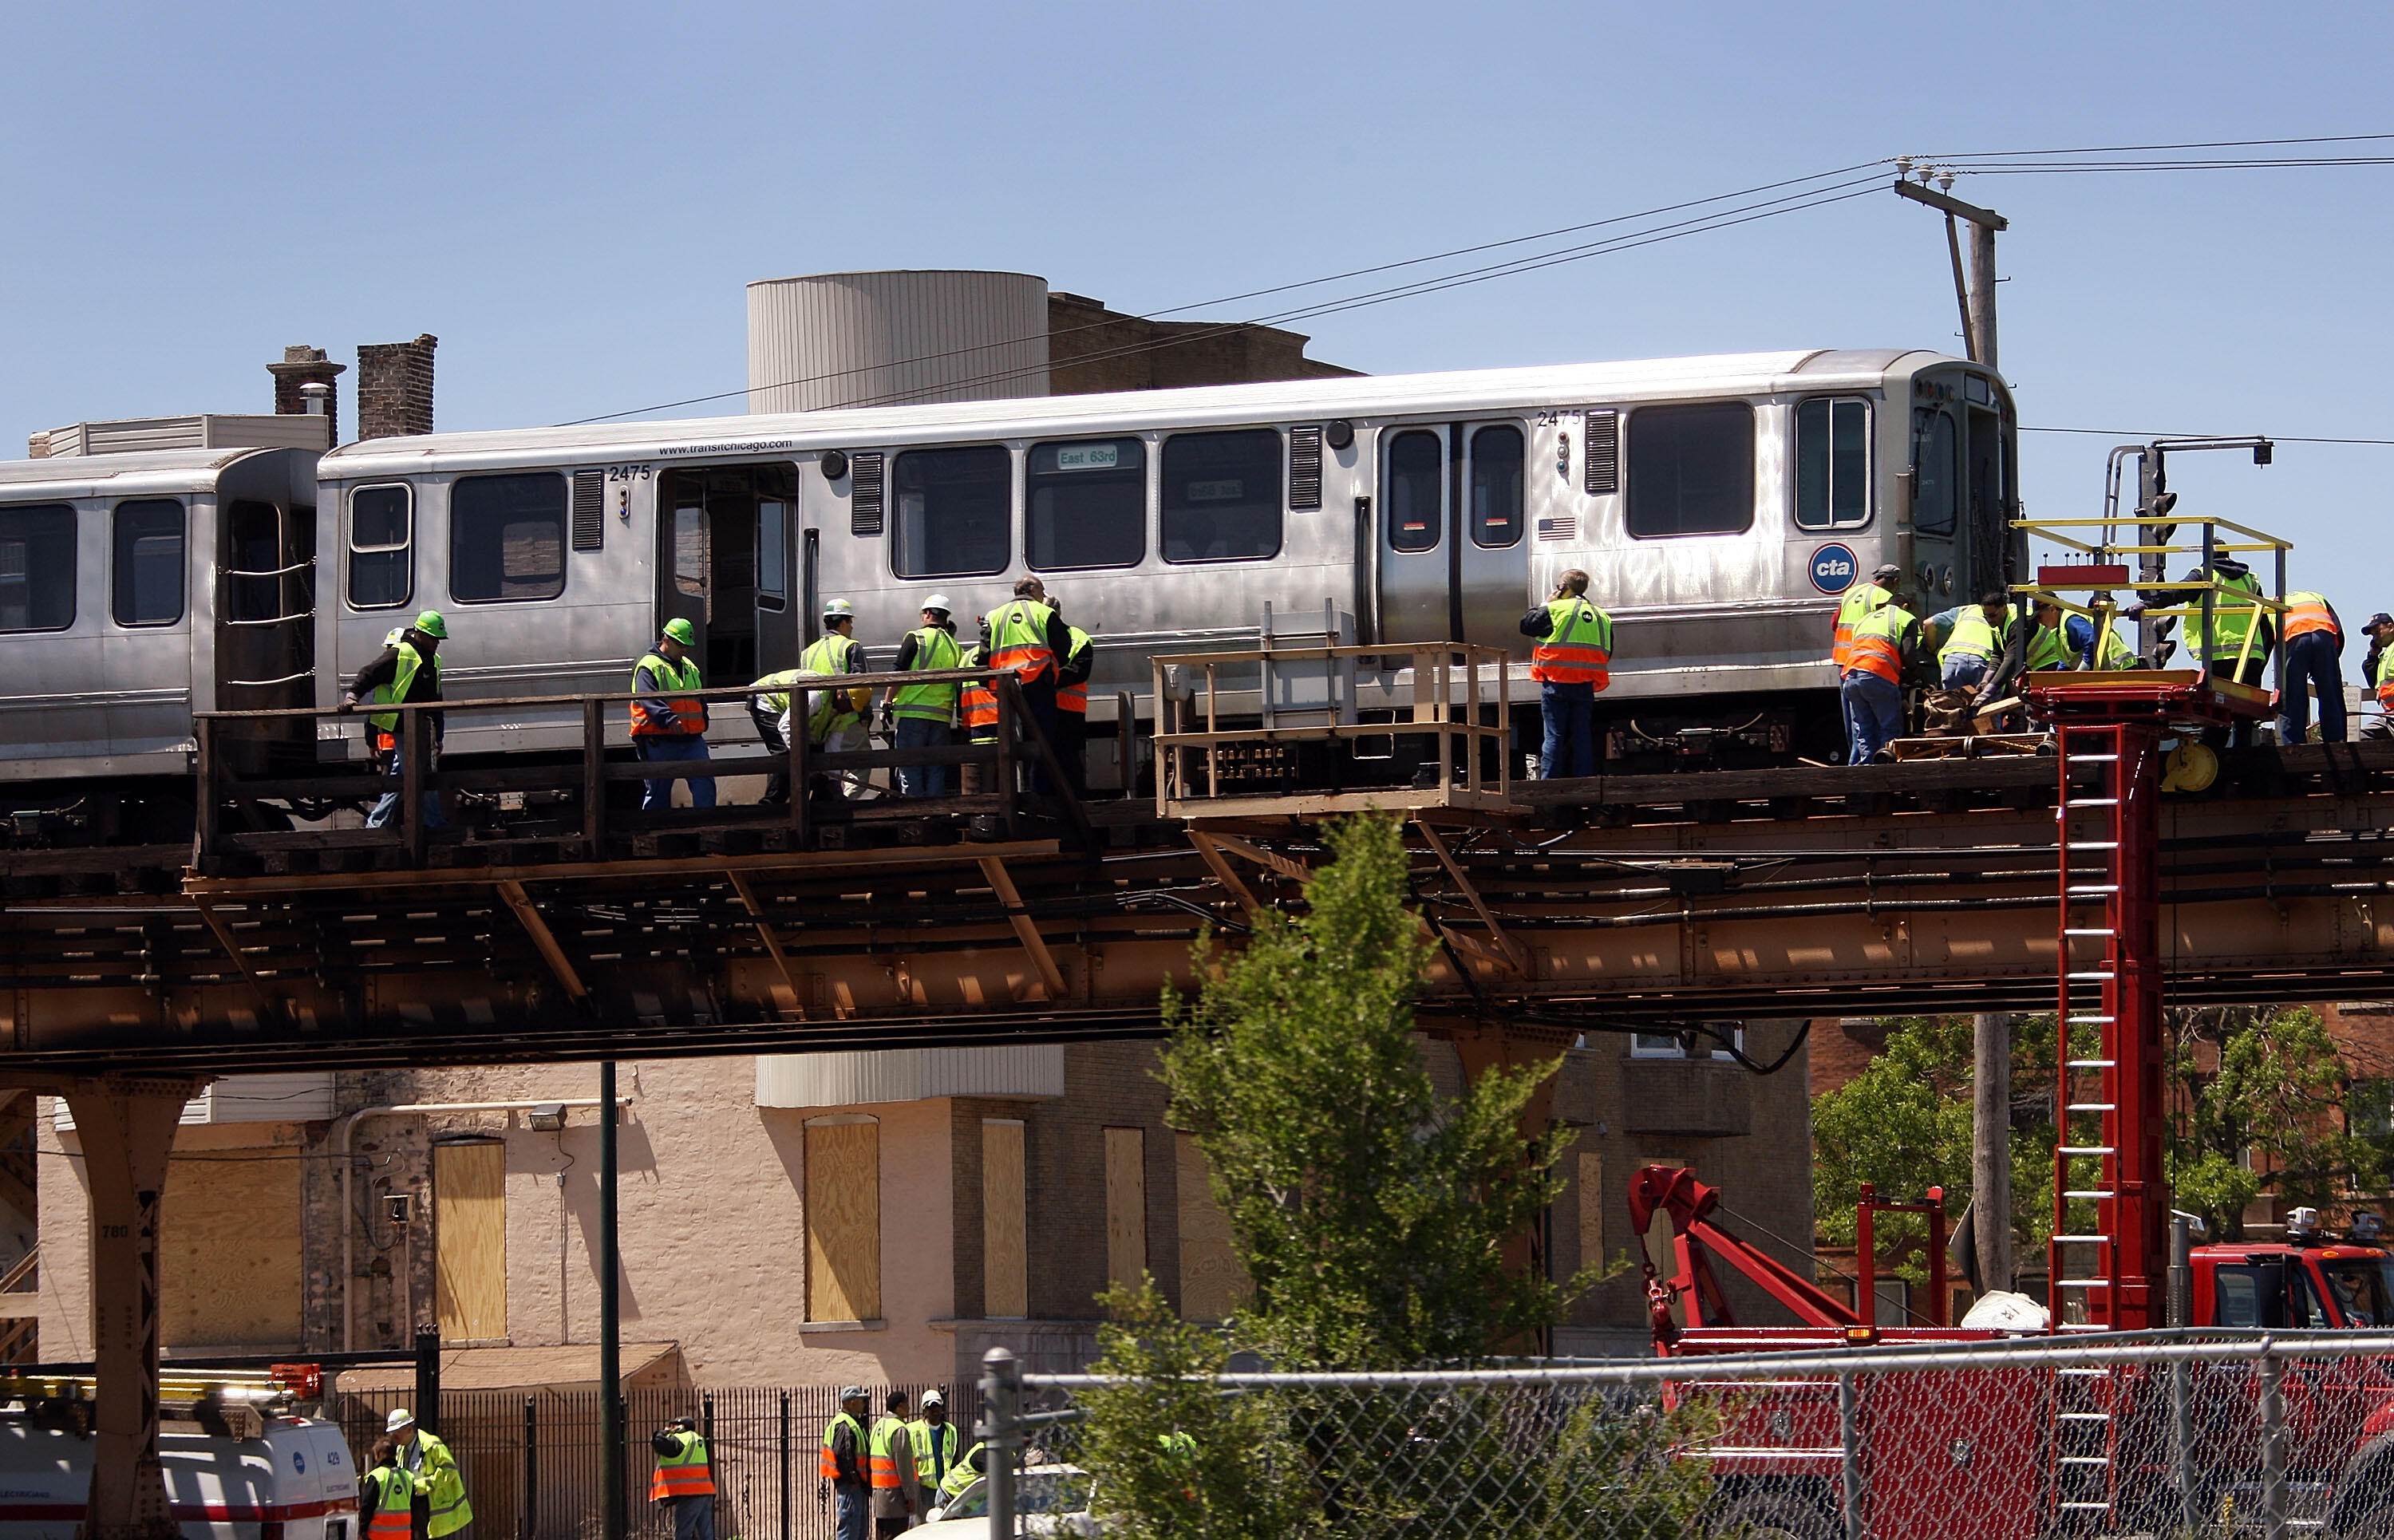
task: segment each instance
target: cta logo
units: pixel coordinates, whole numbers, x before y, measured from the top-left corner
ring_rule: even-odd
[[[1813,555],[1809,569],[1809,578],[1817,589],[1823,594],[1838,594],[1849,587],[1858,576],[1859,561],[1854,553],[1844,544],[1830,544],[1818,548]]]

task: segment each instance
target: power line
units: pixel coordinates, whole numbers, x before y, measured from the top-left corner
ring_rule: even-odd
[[[2069,427],[2023,425],[2019,431],[2109,437],[2122,442],[2148,442],[2159,438],[2219,437],[2211,435]],[[2394,447],[2394,439],[2382,438],[2304,436],[2267,434],[2274,443],[2307,443],[2313,444]]]
[[[2387,141],[2394,140],[2394,134],[2364,134],[2357,135],[2325,136],[2064,148],[2027,151],[1995,151],[1943,153],[1914,159],[1944,162],[1948,160],[1981,160],[2054,156],[2126,153],[2180,150],[2257,148],[2295,145]]]
[[[1797,178],[1786,178],[1732,191],[1493,242],[1489,242],[1147,312],[1129,319],[1154,321],[1193,310],[1452,259],[1739,200],[1785,189],[1832,181],[1892,164],[1884,158]],[[754,390],[784,388],[829,381],[880,369],[892,369],[1011,347],[1116,324],[1113,320],[991,343],[801,377],[768,386],[749,387],[573,420],[556,426],[580,426],[747,395]],[[1159,340],[1085,356],[1073,362],[1089,362],[1197,339],[1193,336]],[[1270,318],[1223,323],[1216,330],[1202,335],[1211,336],[1250,325],[1272,323]],[[1004,379],[1024,371],[1010,370],[982,378]],[[953,388],[968,381],[945,383],[938,388]],[[1874,187],[1880,179],[1874,176],[1867,180]],[[1850,182],[1835,181],[1838,187],[1850,186]]]

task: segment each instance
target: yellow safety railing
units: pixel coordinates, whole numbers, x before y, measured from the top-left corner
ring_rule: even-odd
[[[2011,584],[2009,592],[2089,618],[2099,639],[2120,610],[2114,596],[2124,591],[2148,599],[2138,618],[2148,620],[2181,619],[2190,622],[2189,653],[2200,652],[2202,640],[2216,634],[2220,621],[2241,611],[2246,623],[2233,671],[2238,675],[2254,656],[2263,620],[2285,613],[2285,563],[2294,543],[2226,519],[2179,515],[2174,512],[2160,520],[2111,518],[2014,520],[2011,527],[2084,559],[2037,566],[2033,580]],[[2255,594],[2222,580],[2211,564],[2218,556],[2243,558],[2266,554],[2274,569],[2274,593]],[[2138,575],[2147,558],[2165,574],[2171,557],[2191,557],[2201,576],[2179,579]],[[2072,592],[2091,595],[2084,602],[2065,597]],[[2191,657],[2198,667],[2207,660]]]

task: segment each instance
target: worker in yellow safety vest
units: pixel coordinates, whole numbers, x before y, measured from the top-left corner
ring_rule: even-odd
[[[2364,678],[2383,715],[2364,731],[2364,736],[2380,740],[2394,735],[2394,616],[2381,611],[2374,614],[2363,628],[2371,642],[2371,650],[2364,663]]]
[[[2207,627],[2201,611],[2206,596],[2199,591],[2184,591],[2176,597],[2191,612],[2186,625],[2195,655],[2208,677],[2232,678],[2248,686],[2263,684],[2276,640],[2276,630],[2257,602],[2264,598],[2260,579],[2243,562],[2226,555],[2213,556],[2207,567],[2189,571],[2185,582],[2212,582],[2218,586],[2209,596],[2211,617]],[[2231,728],[2214,725],[2203,731],[2203,743],[2216,750],[2230,744],[2241,749],[2253,740],[2251,720],[2240,717]]]
[[[360,671],[342,693],[341,708],[355,711],[364,700],[376,706],[441,701],[442,696],[438,648],[448,638],[444,618],[438,611],[426,610],[410,625],[387,634],[383,650]],[[368,716],[369,740],[380,773],[395,777],[404,775],[401,712],[380,711]],[[428,771],[437,765],[445,723],[443,712],[426,712],[425,738],[428,747]],[[367,817],[367,827],[387,827],[403,800],[399,790],[384,792]],[[428,786],[422,802],[427,828],[444,827],[438,793]]]
[[[978,1441],[964,1454],[961,1459],[940,1482],[939,1493],[943,1504],[951,1503],[975,1482],[985,1476],[988,1454],[985,1443]]]
[[[752,682],[746,704],[751,718],[767,748],[777,755],[786,756],[790,749],[791,698],[798,682],[809,676],[803,669],[792,668],[772,672]],[[767,804],[785,804],[790,791],[786,760],[769,772],[761,802]]]
[[[831,691],[812,691],[805,698],[809,704],[805,723],[810,747],[832,753],[861,751],[870,746],[865,717],[870,708],[872,687],[858,686]],[[803,672],[830,677],[861,675],[867,672],[863,649],[854,637],[855,614],[851,601],[836,598],[822,604],[822,634],[802,652],[798,667]],[[834,783],[850,797],[862,796],[869,783],[869,772],[840,774]]]
[[[694,1418],[684,1415],[652,1436],[651,1446],[657,1461],[649,1496],[671,1508],[676,1540],[715,1540],[714,1515],[717,1490],[711,1469],[710,1450]]]
[[[943,748],[952,745],[959,689],[952,681],[899,685],[890,691],[884,709],[891,728],[892,747],[899,750]],[[921,608],[922,625],[902,638],[894,668],[901,674],[954,670],[963,665],[964,650],[956,638],[949,598],[941,592],[929,595]],[[948,796],[951,782],[949,765],[901,765],[894,770],[901,796],[936,797]]]
[[[1948,690],[1967,689],[1984,694],[1982,688],[1994,676],[2009,644],[2017,620],[2009,612],[2004,593],[1989,590],[1974,604],[1965,605],[1936,617],[1951,626],[1937,656],[1941,688]]]
[[[2024,666],[2025,672],[2067,671],[2075,665],[2068,639],[2066,625],[2061,606],[2050,600],[2042,600],[2035,608],[2032,625],[2027,636]]]
[[[1066,623],[1068,648],[1060,665],[1057,696],[1058,735],[1051,746],[1063,767],[1068,781],[1076,796],[1085,794],[1088,682],[1094,667],[1094,644],[1090,635]],[[1060,615],[1061,605],[1053,605]]]
[[[1903,568],[1888,562],[1875,569],[1872,581],[1847,591],[1837,608],[1833,637],[1832,661],[1841,675],[1848,665],[1852,632],[1861,621],[1886,605],[1903,575]]]
[[[871,1524],[871,1497],[868,1435],[862,1420],[870,1406],[865,1390],[852,1385],[839,1390],[839,1412],[826,1424],[822,1439],[819,1477],[835,1498],[835,1540],[868,1540]]]
[[[948,1421],[943,1393],[935,1389],[926,1394],[920,1404],[920,1415],[912,1425],[912,1441],[916,1465],[918,1484],[927,1502],[938,1501],[937,1494],[945,1493],[947,1480],[960,1464],[962,1429]]]
[[[708,706],[697,694],[704,687],[700,667],[691,653],[698,644],[696,626],[686,617],[672,617],[663,625],[656,646],[637,663],[632,680],[631,733],[635,750],[642,760],[678,762],[707,760]],[[671,808],[673,780],[645,780],[640,810],[652,811]],[[692,807],[711,809],[716,804],[716,784],[712,778],[691,778],[687,782]]]
[[[1841,697],[1848,732],[1850,764],[1865,764],[1904,730],[1903,684],[1921,650],[1920,628],[1910,609],[1915,601],[1908,593],[1899,592],[1886,605],[1856,625],[1841,684]]]
[[[886,1415],[875,1422],[868,1438],[868,1464],[876,1534],[884,1537],[903,1533],[922,1506],[907,1409],[908,1398],[903,1391],[892,1390],[885,1399]]]
[[[1013,674],[1027,711],[1051,746],[1057,740],[1061,661],[1071,653],[1070,632],[1059,612],[1048,603],[1043,580],[1027,574],[1014,583],[1014,599],[989,612],[982,620],[981,642],[990,665]],[[1036,792],[1052,793],[1043,768],[1035,768],[1032,785]]]
[[[396,1445],[399,1467],[411,1477],[424,1519],[425,1540],[440,1540],[467,1527],[474,1517],[454,1456],[442,1440],[418,1428],[411,1411],[401,1407],[387,1415],[386,1433]]]
[[[372,1466],[361,1475],[359,1485],[361,1540],[412,1540],[414,1482],[398,1465],[397,1445],[388,1437],[375,1441],[370,1455]]]
[[[1565,570],[1547,601],[1525,613],[1517,628],[1533,640],[1532,675],[1540,684],[1544,733],[1540,769],[1541,780],[1595,774],[1594,697],[1609,687],[1613,629],[1611,616],[1585,598],[1590,574],[1578,569]]]
[[[996,691],[989,680],[973,680],[963,685],[959,693],[960,715],[966,738],[971,744],[994,744],[998,736],[999,708]],[[994,790],[993,767],[970,762],[963,767],[962,790],[968,795]],[[967,652],[960,666],[974,668],[986,666],[987,649],[977,645]]]
[[[2321,742],[2340,743],[2347,741],[2347,725],[2340,657],[2345,640],[2339,617],[2324,596],[2315,591],[2296,591],[2287,594],[2281,635],[2284,652],[2281,660],[2278,730],[2280,744],[2299,744],[2308,740],[2310,698],[2314,691],[2318,697]]]

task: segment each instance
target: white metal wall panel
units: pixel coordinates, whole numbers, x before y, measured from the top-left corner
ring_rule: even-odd
[[[752,283],[749,286],[749,409],[752,414],[870,404],[951,401],[1046,395],[1049,387],[1046,281],[1033,275],[966,270],[839,273]]]
[[[822,1108],[882,1104],[952,1097],[1060,1098],[1064,1092],[1064,1048],[1060,1046],[1007,1046],[761,1056],[757,1061],[756,1105],[775,1108]]]
[[[210,448],[294,448],[321,452],[333,448],[330,417],[307,415],[205,415],[79,423],[47,431],[46,458],[54,458]]]
[[[335,1115],[335,1085],[332,1072],[299,1072],[231,1076],[217,1080],[186,1104],[178,1121],[184,1125],[320,1121]],[[61,1132],[73,1131],[74,1125],[67,1098],[56,1098],[55,1126]]]

